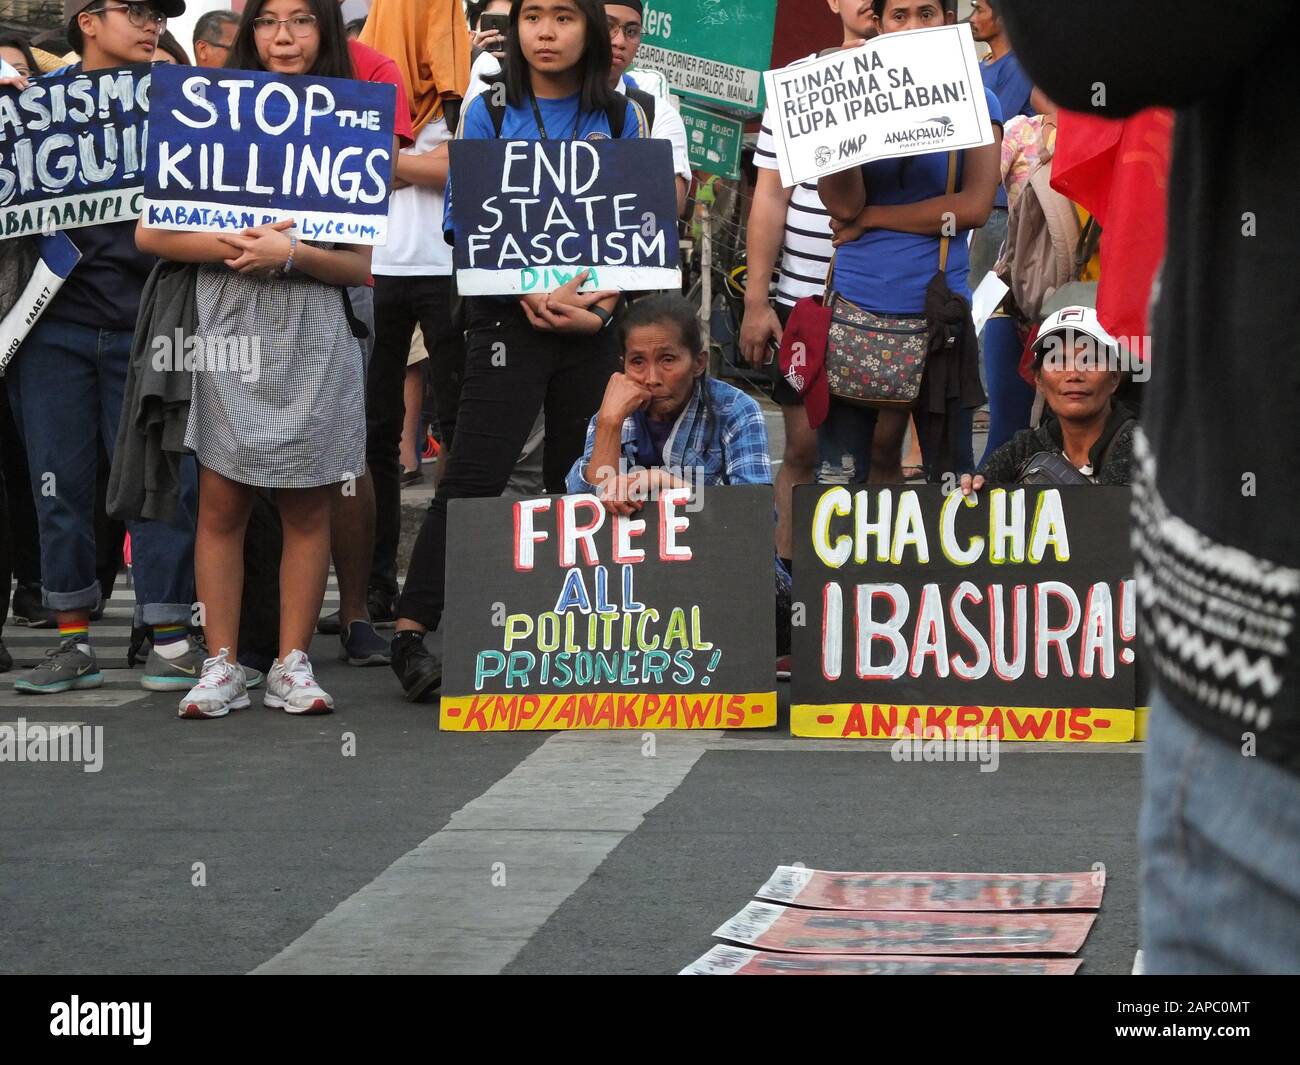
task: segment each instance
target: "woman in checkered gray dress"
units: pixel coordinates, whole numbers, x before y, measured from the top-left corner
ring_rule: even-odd
[[[344,287],[365,284],[370,274],[370,247],[314,245],[299,240],[290,220],[229,234],[183,233],[137,228],[137,246],[164,258],[200,264],[197,285],[198,335],[204,356],[218,355],[195,373],[186,443],[195,450],[201,471],[194,574],[211,658],[205,661],[200,679],[178,706],[181,718],[216,718],[249,705],[245,675],[237,660],[245,533],[257,489],[273,489],[283,528],[279,655],[268,675],[264,704],[296,714],[329,713],[333,699],[317,685],[306,651],[321,607],[329,564],[331,503],[336,492],[348,490],[353,477],[363,475],[365,435],[362,353],[346,318]],[[312,3],[310,15],[297,8],[287,17],[269,0],[253,0],[247,5],[233,43],[228,67],[346,79],[354,76],[338,6]]]

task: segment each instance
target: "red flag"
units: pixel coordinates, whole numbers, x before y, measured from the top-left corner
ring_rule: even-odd
[[[1148,306],[1151,288],[1165,250],[1168,179],[1174,118],[1170,109],[1147,109],[1123,121],[1063,110],[1059,112],[1052,187],[1091,212],[1103,229],[1097,313],[1102,325],[1116,338],[1144,337],[1148,332]],[[1150,346],[1143,341],[1139,350],[1148,355]]]

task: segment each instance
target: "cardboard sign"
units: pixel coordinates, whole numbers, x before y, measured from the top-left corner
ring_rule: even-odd
[[[13,304],[0,320],[0,378],[3,374],[23,341],[81,258],[81,253],[72,241],[63,232],[56,232],[39,239],[38,246],[39,257],[31,276]]]
[[[134,219],[140,215],[152,67],[144,64],[93,72],[38,77],[24,90],[0,88],[0,239]]]
[[[793,628],[792,732],[804,736],[939,741],[961,739],[1126,742],[1134,739],[1136,607],[1128,526],[1129,489],[1082,486],[1062,487],[988,487],[971,497],[934,487],[849,489],[842,486],[807,486],[796,490],[795,603],[804,620]]]
[[[883,34],[858,47],[839,50],[819,59],[799,63],[764,74],[781,179],[785,187],[817,179],[878,159],[966,149],[993,143],[993,130],[971,32],[967,23],[921,30]]]
[[[811,955],[768,953],[719,944],[681,971],[680,975],[946,975],[1074,975],[1083,963],[1081,958],[1016,958],[896,956],[881,955],[871,956],[819,954]]]
[[[1105,882],[1104,871],[1081,873],[1049,874],[914,873],[830,872],[782,865],[756,894],[761,899],[809,908],[831,910],[922,911],[965,911],[1099,909]]]
[[[376,245],[386,243],[387,205],[391,176],[396,93],[393,86],[359,81],[162,65],[155,68],[143,224],[149,228],[202,232],[230,232],[287,219],[295,220],[298,238],[321,242]]]
[[[662,140],[545,140],[532,141],[456,140],[449,145],[453,188],[451,208],[455,231],[454,266],[461,295],[524,294],[558,289],[585,268],[591,273],[582,287],[587,290],[680,290],[674,174],[671,144]]]
[[[1058,913],[956,913],[865,911],[828,912],[790,908],[763,902],[752,902],[713,933],[716,937],[763,949],[795,953],[830,954],[936,955],[957,954],[1075,954],[1081,947],[1096,917],[1092,914]]]
[[[716,729],[772,726],[776,722],[774,564],[771,534],[773,492],[765,485],[662,491],[634,517],[611,518],[594,495],[578,495],[515,501],[496,499],[450,501],[446,617],[455,620],[445,635],[440,727],[455,731],[594,729]]]

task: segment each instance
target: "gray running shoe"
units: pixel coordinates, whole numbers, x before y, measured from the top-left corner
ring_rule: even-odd
[[[73,637],[65,640],[57,648],[46,651],[46,660],[14,681],[15,691],[33,694],[50,694],[101,687],[104,678],[99,670],[93,648],[88,645],[79,645]]]
[[[204,663],[208,656],[207,650],[191,637],[185,636],[186,649],[176,658],[163,657],[155,646],[151,648],[141,680],[142,688],[151,691],[188,691],[197,684],[202,674]]]

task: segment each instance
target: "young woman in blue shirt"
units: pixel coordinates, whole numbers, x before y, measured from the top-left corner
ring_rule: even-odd
[[[600,406],[608,379],[618,369],[617,333],[611,328],[621,301],[617,293],[579,291],[587,276],[584,271],[556,292],[520,296],[466,298],[466,359],[455,436],[445,472],[415,544],[399,609],[392,664],[409,700],[428,698],[441,683],[441,663],[424,647],[423,634],[438,627],[443,615],[448,499],[500,496],[540,409],[545,408],[546,430],[543,471],[547,491],[564,492],[567,470],[582,451],[587,423]],[[505,49],[503,85],[491,87],[465,107],[460,138],[527,140],[631,138],[648,135],[642,109],[610,88],[611,45],[605,12],[598,0],[513,0]],[[448,187],[448,219],[457,177],[454,172]]]

